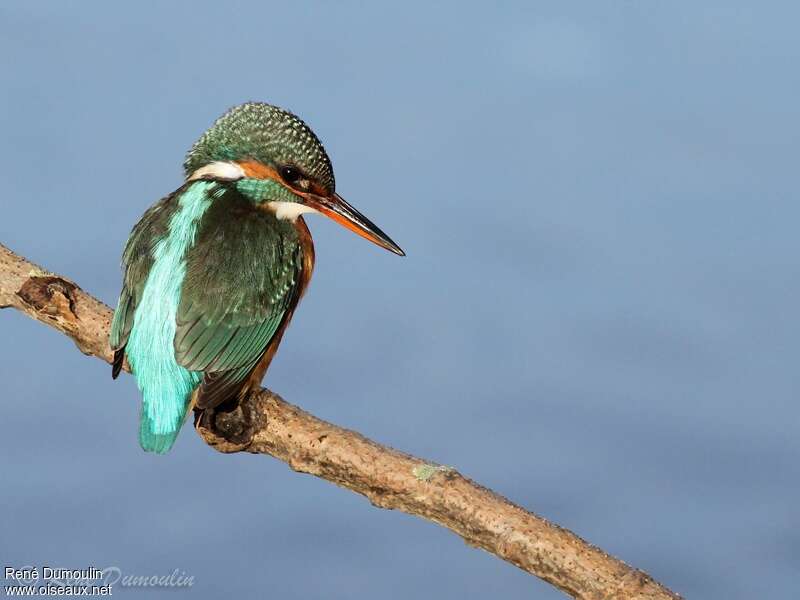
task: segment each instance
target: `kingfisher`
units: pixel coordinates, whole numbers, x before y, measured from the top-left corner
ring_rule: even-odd
[[[402,257],[405,253],[386,234],[336,193],[332,164],[320,140],[302,120],[287,110],[266,103],[250,102],[234,107],[219,118],[191,147],[184,162],[185,183],[150,207],[132,230],[122,256],[123,284],[111,326],[109,343],[114,353],[112,375],[116,380],[126,358],[142,395],[138,441],[144,450],[162,454],[171,448],[191,407],[207,409],[244,396],[259,386],[311,278],[314,265],[314,245],[303,214],[319,212],[368,240]]]

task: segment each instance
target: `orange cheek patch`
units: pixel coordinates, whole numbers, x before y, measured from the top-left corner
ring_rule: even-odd
[[[275,169],[257,161],[251,160],[235,162],[241,169],[245,177],[257,179],[267,179],[276,181],[293,193],[304,198],[309,192],[293,188],[285,182]],[[327,191],[313,181],[311,184],[311,192],[321,195],[327,195]]]
[[[235,163],[243,170],[245,176],[249,178],[266,179],[270,179],[278,181],[282,183],[282,180],[277,172],[272,168],[257,161],[248,160]]]

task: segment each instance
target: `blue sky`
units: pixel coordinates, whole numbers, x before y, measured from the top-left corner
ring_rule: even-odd
[[[120,286],[119,256],[128,232],[147,206],[179,185],[184,152],[216,116],[239,101],[264,100],[291,109],[313,126],[333,159],[339,192],[392,236],[409,254],[400,260],[320,218],[309,219],[318,254],[314,279],[269,373],[266,384],[310,412],[401,449],[447,464],[647,571],[687,597],[747,599],[761,595],[768,580],[771,598],[794,594],[800,549],[798,443],[798,205],[795,195],[798,147],[797,8],[793,3],[508,2],[493,7],[472,3],[193,3],[5,2],[0,9],[1,242],[113,304]],[[9,565],[118,566],[125,574],[164,574],[178,568],[196,576],[193,589],[162,595],[381,598],[562,597],[554,590],[425,521],[372,508],[366,500],[265,457],[217,455],[187,429],[167,457],[145,455],[136,442],[138,392],[130,376],[112,383],[108,366],[80,355],[70,341],[16,313],[0,313],[0,380],[4,385],[0,558]]]

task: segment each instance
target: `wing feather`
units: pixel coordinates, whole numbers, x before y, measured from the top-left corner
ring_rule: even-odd
[[[297,300],[303,266],[301,245],[292,224],[279,221],[270,215],[254,209],[232,186],[208,209],[194,246],[187,252],[186,274],[176,319],[175,352],[176,361],[188,370],[205,372],[197,396],[197,406],[202,407],[214,406],[237,394],[263,355]]]
[[[134,227],[127,241],[122,257],[123,283],[117,306],[112,321],[109,338],[109,344],[114,353],[114,359],[112,365],[112,377],[116,378],[121,370],[124,359],[124,349],[133,326],[136,308],[143,292],[144,286],[153,263],[152,248],[155,241],[167,233],[168,223],[174,209],[173,197],[182,190],[180,189],[172,194],[162,199],[148,209]]]

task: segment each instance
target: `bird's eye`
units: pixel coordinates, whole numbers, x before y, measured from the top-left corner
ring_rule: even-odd
[[[292,166],[284,166],[280,168],[280,175],[287,183],[292,184],[296,183],[301,177],[300,171],[296,168]]]

